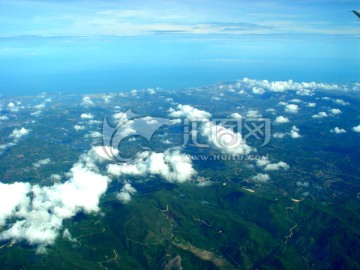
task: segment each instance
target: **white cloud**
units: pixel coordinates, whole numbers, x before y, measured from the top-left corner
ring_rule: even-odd
[[[300,96],[310,96],[314,95],[314,92],[312,90],[306,89],[302,89],[304,90],[300,90],[296,91],[296,94]]]
[[[250,89],[254,87],[260,87],[268,91],[273,92],[284,92],[288,90],[297,91],[296,93],[299,95],[312,95],[312,91],[320,89],[323,90],[341,90],[341,86],[334,84],[329,84],[310,82],[302,82],[298,83],[291,80],[287,81],[275,81],[271,82],[267,80],[254,80],[246,78],[238,82],[243,86],[245,86]]]
[[[92,149],[96,155],[100,158],[100,162],[102,160],[108,160],[110,161],[116,159],[116,158],[119,154],[119,150],[109,146],[92,146]]]
[[[36,168],[41,168],[39,167],[43,166],[47,165],[51,163],[51,160],[48,158],[44,159],[43,159],[33,163],[33,167]]]
[[[0,116],[0,120],[3,121],[8,120],[10,119],[6,116]]]
[[[234,113],[230,115],[230,117],[235,119],[239,119],[243,118],[241,114],[237,113]]]
[[[183,117],[191,121],[202,121],[210,119],[211,115],[211,114],[205,111],[201,110],[199,110],[189,105],[184,105],[180,104],[177,106],[177,110],[176,110],[172,108],[169,109],[169,115],[170,117],[179,118]]]
[[[352,130],[356,132],[360,132],[360,125],[353,127],[353,129]]]
[[[285,133],[277,132],[276,131],[273,135],[274,138],[278,138],[281,139],[285,137],[287,135]]]
[[[28,134],[30,131],[29,129],[21,128],[22,129],[17,129],[13,130],[9,137],[16,138],[14,139],[19,139],[24,136]]]
[[[81,156],[78,162],[73,166],[68,174],[69,179],[63,183],[57,183],[52,186],[42,186],[36,185],[32,186],[28,183],[0,184],[0,217],[3,224],[7,221],[7,226],[0,233],[0,240],[9,240],[11,239],[19,241],[24,240],[31,244],[38,245],[39,250],[43,250],[45,246],[53,244],[62,226],[64,219],[73,218],[78,212],[93,213],[99,212],[99,203],[100,197],[106,192],[110,179],[98,173],[98,169],[93,160],[93,154],[90,150],[89,152]]]
[[[296,103],[300,103],[303,101],[299,99],[292,99],[290,100],[289,101],[289,102]]]
[[[60,181],[61,179],[61,175],[57,174],[51,174],[50,179],[54,181]]]
[[[314,115],[312,115],[312,118],[316,118],[314,119],[319,118],[323,118],[328,117],[328,114],[325,112],[320,112]]]
[[[270,176],[267,174],[258,173],[258,174],[252,177],[252,181],[253,180],[257,182],[266,182],[270,180]]]
[[[271,164],[267,164],[264,168],[265,171],[276,171],[281,169],[288,170],[290,168],[288,164],[284,162],[280,161],[281,162]]]
[[[33,108],[37,110],[41,110],[41,109],[45,108],[45,104],[43,103],[41,104],[35,105]]]
[[[63,232],[63,238],[71,242],[72,242],[76,243],[77,241],[77,239],[73,237],[72,236],[68,229],[65,229]]]
[[[298,113],[299,109],[299,106],[295,104],[287,104],[285,107],[285,111],[289,113],[294,113],[294,114]]]
[[[89,134],[84,137],[98,138],[101,138],[102,136],[102,134],[101,133],[97,131],[94,131]]]
[[[243,139],[241,134],[237,132],[236,133],[231,129],[225,128],[220,125],[216,125],[211,122],[206,122],[201,126],[200,131],[201,135],[205,137],[210,145],[214,148],[220,151],[225,154],[238,155],[245,155],[250,153],[254,149],[247,145],[245,140]]]
[[[270,163],[268,157],[262,157],[261,159],[257,159],[256,161],[256,165],[261,168],[262,168],[266,171],[273,171],[282,169],[287,170],[289,169],[289,165],[286,163],[281,161],[277,163]]]
[[[150,88],[150,89],[147,90],[147,92],[151,95],[153,95],[157,92],[155,90]]]
[[[102,124],[103,122],[99,120],[89,120],[88,123],[89,125],[98,124]]]
[[[94,104],[90,97],[86,96],[84,97],[83,98],[81,104],[81,106],[87,107],[91,106],[95,105]]]
[[[80,117],[83,119],[92,119],[95,117],[90,113],[83,113],[83,115],[82,113]]]
[[[167,124],[168,125],[176,125],[182,123],[182,120],[180,119],[171,119],[173,120],[169,120]]]
[[[283,116],[280,116],[276,117],[276,118],[274,122],[277,124],[289,123],[290,121],[289,119]]]
[[[308,104],[307,102],[307,107],[316,107],[317,104],[313,102],[309,102]]]
[[[41,110],[38,110],[36,111],[29,114],[33,116],[37,116],[41,115],[42,111]]]
[[[340,109],[334,108],[329,111],[334,115],[341,114],[342,112]]]
[[[163,153],[155,153],[143,152],[139,157],[134,163],[110,164],[106,167],[109,174],[116,176],[128,175],[139,176],[154,175],[158,175],[170,182],[177,182],[182,183],[190,180],[196,173],[192,166],[192,161],[188,156],[181,154],[179,150],[174,149],[168,150]]]
[[[261,113],[257,110],[250,109],[246,114],[247,117],[250,118],[258,118],[262,117]]]
[[[256,87],[256,86],[252,88],[253,95],[254,94],[261,95],[265,93],[265,90],[263,88],[259,87]]]
[[[135,194],[137,192],[136,189],[131,186],[131,184],[127,183],[126,183],[121,190],[116,196],[118,200],[124,203],[128,203],[131,199],[131,195]]]
[[[259,167],[263,167],[270,163],[270,162],[268,158],[269,157],[263,157],[261,158],[256,160],[256,165]]]
[[[104,103],[110,103],[111,100],[113,96],[111,95],[103,95],[102,98],[104,101]]]
[[[73,127],[76,131],[80,131],[85,129],[85,127],[80,125],[76,125]]]
[[[290,133],[288,134],[292,137],[290,138],[296,139],[301,137],[300,133],[298,132],[300,131],[299,128],[298,128],[295,126],[294,125],[291,129]]]
[[[335,127],[335,128],[330,130],[331,133],[341,134],[342,133],[346,133],[346,130],[344,129],[338,128],[340,127]]]
[[[18,212],[18,214],[26,212],[26,207],[29,203],[29,199],[26,195],[30,192],[31,186],[29,183],[22,183],[16,182],[12,184],[4,184],[0,182],[0,226],[4,226],[7,219],[13,216]]]
[[[337,99],[333,100],[335,103],[343,106],[349,105],[350,103],[345,101],[341,99]]]

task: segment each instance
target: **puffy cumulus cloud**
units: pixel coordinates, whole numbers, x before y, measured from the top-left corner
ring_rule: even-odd
[[[290,121],[289,119],[283,116],[279,116],[275,119],[274,123],[278,124],[289,123]]]
[[[110,102],[113,97],[112,95],[103,95],[102,98],[104,101],[104,103],[110,103]]]
[[[51,174],[50,179],[54,181],[60,181],[61,179],[61,175],[57,174]]]
[[[292,126],[291,130],[290,130],[289,134],[291,138],[296,139],[302,137],[300,133],[299,134],[300,130],[300,129],[295,126]]]
[[[115,156],[116,158],[119,154],[119,150],[114,148],[110,146],[92,146],[92,150],[95,155],[97,156],[97,160],[102,161],[108,160],[109,161],[115,160],[114,159]],[[100,157],[100,160],[99,159]]]
[[[255,150],[253,148],[246,144],[246,142],[243,138],[241,134],[232,130],[233,129],[226,128],[220,125],[217,125],[211,122],[206,122],[201,126],[200,131],[201,135],[205,137],[210,145],[214,148],[225,154],[238,155],[245,155]]]
[[[281,169],[286,170],[287,170],[291,167],[286,163],[281,161],[280,162],[271,164],[267,164],[264,168],[265,171],[276,171]]]
[[[296,91],[296,94],[300,96],[313,96],[314,94],[315,93],[311,90],[307,89],[302,89],[304,90],[300,90]]]
[[[265,93],[265,90],[263,88],[259,87],[256,87],[256,86],[252,88],[252,93],[257,95],[261,95]]]
[[[176,125],[182,123],[182,120],[180,119],[172,119],[168,121],[167,125]]]
[[[247,117],[250,118],[258,118],[262,117],[261,113],[257,110],[250,109],[246,114]]]
[[[33,167],[36,168],[41,168],[39,167],[43,166],[47,165],[51,163],[51,160],[48,158],[44,159],[43,159],[33,163]]]
[[[292,99],[290,100],[289,101],[289,102],[294,103],[300,103],[303,101],[299,99]]]
[[[16,182],[12,184],[6,184],[0,183],[0,226],[4,226],[6,224],[6,220],[14,216],[19,215],[26,213],[27,209],[26,208],[29,203],[29,199],[27,196],[31,189],[31,185],[28,183],[22,183]]]
[[[88,123],[90,125],[98,124],[102,124],[103,122],[99,120],[89,120]]]
[[[342,111],[341,110],[337,108],[332,108],[334,109],[330,109],[330,113],[334,115],[337,115],[342,113]]]
[[[22,128],[20,129],[14,129],[12,132],[9,137],[16,139],[19,139],[24,136],[28,134],[29,134],[30,130],[28,129]]]
[[[286,133],[279,132],[275,132],[273,135],[274,138],[282,139],[283,138],[286,136]]]
[[[169,111],[169,116],[175,118],[181,118],[183,117],[191,121],[204,121],[210,119],[211,115],[211,114],[205,111],[201,110],[199,110],[189,105],[185,105],[179,104],[176,109],[170,108]]]
[[[334,103],[344,106],[350,105],[350,103],[345,101],[341,99],[337,99],[333,100],[334,102]]]
[[[285,106],[285,112],[291,113],[295,114],[298,113],[299,109],[299,106],[296,104],[288,104],[286,105]]]
[[[41,103],[43,104],[39,104],[32,107],[35,108],[33,109],[40,110],[45,108],[45,103]]]
[[[360,125],[356,126],[351,129],[355,132],[360,132]]]
[[[10,120],[9,119],[9,117],[5,116],[0,116],[0,121]]]
[[[262,168],[266,171],[274,171],[282,169],[287,170],[290,168],[288,164],[284,162],[281,161],[277,163],[270,163],[268,157],[262,157],[261,159],[257,159],[256,161],[256,165],[261,168]]]
[[[335,84],[330,84],[311,82],[302,82],[298,83],[291,80],[285,81],[278,81],[258,80],[254,80],[246,78],[238,82],[242,86],[251,89],[255,87],[262,88],[268,91],[273,92],[284,92],[290,90],[297,91],[296,93],[300,95],[312,95],[312,90],[340,90],[343,88],[339,85]]]
[[[14,102],[10,102],[7,104],[7,108],[12,112],[18,112],[20,108],[19,105],[22,103],[20,102],[16,102],[16,105]]]
[[[325,112],[320,112],[311,116],[313,117],[311,118],[315,118],[315,119],[319,118],[323,118],[328,117],[328,114]]]
[[[234,113],[230,115],[231,118],[238,119],[242,119],[243,118],[241,114],[238,113]]]
[[[234,155],[243,154],[248,154],[255,149],[253,149],[247,145],[241,134],[232,130],[232,129],[223,127],[222,125],[216,124],[210,121],[211,114],[205,111],[199,110],[188,105],[178,105],[177,110],[171,109],[169,111],[169,116],[178,118],[183,117],[191,121],[202,121],[198,130],[192,130],[192,134],[196,135],[200,134],[202,136],[206,139],[210,146],[220,151],[225,154],[230,154]],[[250,110],[248,114],[250,113],[251,117],[261,117],[261,115],[258,111]],[[233,115],[238,117],[241,115]]]
[[[155,125],[159,124],[158,120],[157,120],[154,118],[150,116],[148,116],[141,118],[142,121],[146,121],[144,122],[148,125]]]
[[[83,119],[92,119],[95,117],[90,113],[84,113],[79,116]]]
[[[42,187],[38,185],[32,186],[28,183],[0,184],[0,214],[1,222],[6,225],[6,229],[0,232],[0,240],[8,240],[12,239],[22,241],[26,241],[31,244],[38,245],[40,251],[48,245],[53,244],[62,226],[64,219],[73,218],[78,212],[95,213],[99,212],[99,200],[106,190],[110,181],[109,177],[99,174],[99,171],[93,160],[93,153],[90,151],[81,156],[78,162],[74,164],[68,174],[68,180],[63,183],[57,183],[52,186],[46,186]]]
[[[148,94],[153,95],[157,92],[153,89],[149,88],[150,89],[147,89]]]
[[[74,125],[74,127],[73,127],[76,131],[80,131],[85,129],[85,127],[80,125]]]
[[[348,132],[344,129],[338,128],[340,127],[336,127],[332,129],[329,131],[332,133],[338,134],[344,133]]]
[[[270,162],[268,158],[269,157],[263,157],[261,158],[256,160],[256,165],[259,167],[263,167],[270,163]]]
[[[93,138],[101,138],[102,136],[102,134],[101,133],[97,131],[94,131],[89,134],[85,135],[86,138],[90,138],[88,137]]]
[[[126,183],[120,191],[116,196],[118,200],[124,203],[128,203],[131,199],[131,195],[135,194],[137,192],[135,188],[130,185],[132,184]]]
[[[274,138],[281,139],[285,137],[289,136],[294,139],[300,138],[302,137],[300,133],[300,129],[295,126],[292,126],[291,130],[288,132],[287,133],[279,132],[274,133],[273,136]]]
[[[118,176],[127,175],[135,176],[158,175],[170,182],[177,182],[182,183],[190,180],[196,173],[192,166],[192,160],[187,156],[183,154],[177,149],[170,149],[162,153],[154,153],[144,152],[140,154],[136,161],[132,163],[114,164],[108,164],[107,169],[108,173],[114,176]]]
[[[253,180],[257,182],[262,182],[264,183],[269,181],[270,180],[270,176],[267,174],[258,173],[258,174],[252,177],[252,181]]]
[[[84,96],[82,100],[81,105],[82,106],[86,107],[93,106],[94,104],[93,102],[89,96]]]
[[[113,118],[116,120],[120,120],[124,121],[127,120],[127,116],[126,113],[120,112],[118,113],[113,114]]]
[[[313,102],[309,102],[308,104],[307,102],[307,107],[316,107],[317,104]]]

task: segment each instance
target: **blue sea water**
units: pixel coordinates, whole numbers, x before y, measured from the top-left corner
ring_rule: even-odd
[[[0,46],[0,94],[5,96],[34,95],[44,92],[64,92],[91,93],[116,92],[147,88],[178,89],[208,85],[226,81],[233,81],[246,77],[255,79],[309,81],[343,83],[360,80],[360,63],[356,59],[360,53],[359,41],[342,37],[333,38],[308,36],[304,37],[261,37],[246,36],[235,39],[228,39],[224,37],[217,37],[212,40],[194,39],[187,37],[175,38],[167,37],[145,38],[134,37],[130,38],[88,39],[63,38],[49,39],[32,37],[3,40]]]

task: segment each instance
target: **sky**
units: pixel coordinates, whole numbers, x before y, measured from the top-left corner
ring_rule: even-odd
[[[223,81],[233,81],[247,77],[256,79],[310,81],[344,83],[360,80],[360,21],[349,11],[360,8],[360,2],[351,0],[323,1],[298,0],[282,1],[218,1],[208,0],[176,1],[146,1],[142,0],[120,1],[33,1],[1,0],[0,8],[0,95],[24,95],[45,92],[70,92],[87,93],[125,91],[133,89],[152,88],[176,89],[213,84]]]

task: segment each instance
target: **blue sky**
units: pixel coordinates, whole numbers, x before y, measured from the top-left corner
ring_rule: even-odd
[[[61,91],[99,92],[104,91],[117,91],[149,87],[176,88],[196,86],[247,77],[258,79],[339,82],[360,81],[360,23],[349,10],[360,9],[359,1],[309,1],[305,0],[271,1],[160,1],[11,1],[1,0],[0,5],[0,91],[3,95]]]

